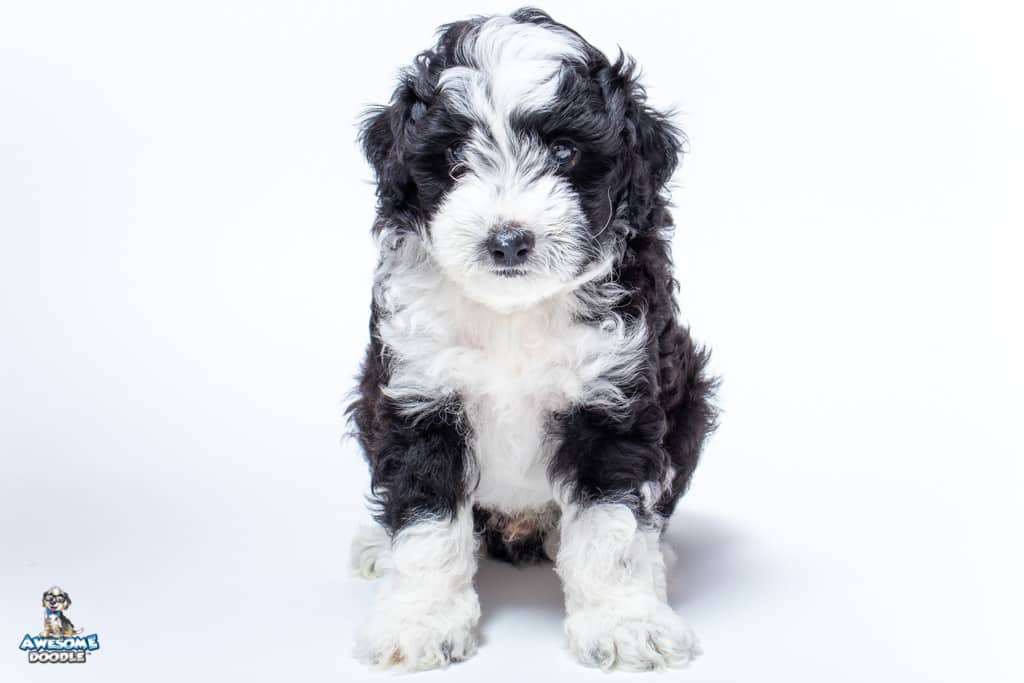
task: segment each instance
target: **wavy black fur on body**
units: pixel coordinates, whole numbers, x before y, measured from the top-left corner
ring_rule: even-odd
[[[608,500],[638,501],[643,483],[663,480],[672,468],[671,485],[662,492],[654,511],[662,517],[669,517],[691,481],[705,439],[716,427],[717,412],[712,402],[718,380],[708,375],[709,352],[697,346],[686,329],[677,322],[677,308],[673,294],[678,285],[672,274],[669,237],[662,231],[644,231],[630,238],[614,279],[629,293],[620,308],[626,316],[645,319],[649,332],[646,369],[632,388],[634,399],[627,414],[613,414],[580,406],[565,414],[554,416],[553,429],[563,441],[548,469],[553,479],[568,483],[577,501],[593,503]],[[668,218],[662,206],[656,215]],[[642,506],[635,506],[642,518]]]

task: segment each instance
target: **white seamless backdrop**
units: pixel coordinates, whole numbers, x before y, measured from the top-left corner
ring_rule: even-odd
[[[351,642],[372,601],[373,585],[349,577],[346,546],[364,513],[365,465],[344,432],[342,409],[367,337],[373,203],[370,175],[355,146],[355,122],[364,105],[387,100],[396,70],[427,45],[437,24],[467,15],[514,9],[495,2],[0,2],[0,681],[389,680],[352,660]],[[1018,2],[577,2],[558,0],[541,6],[610,53],[620,45],[641,61],[654,105],[676,107],[692,145],[675,182],[676,252],[683,313],[697,337],[714,347],[714,368],[724,376],[722,424],[666,537],[679,553],[670,599],[699,633],[706,655],[665,680],[803,682],[1020,681],[1021,587],[1021,270],[1024,30]],[[560,589],[550,566],[520,570],[486,562],[480,572],[482,646],[476,659],[416,680],[610,680],[573,664],[562,643]],[[29,665],[17,643],[41,628],[40,593],[56,583],[73,595],[70,617],[102,644],[85,665]]]

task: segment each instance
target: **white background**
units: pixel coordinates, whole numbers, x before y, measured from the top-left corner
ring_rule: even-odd
[[[0,681],[391,680],[363,669],[350,656],[352,636],[369,609],[373,586],[348,577],[347,546],[362,509],[366,470],[352,442],[342,443],[342,407],[365,342],[371,267],[372,186],[353,139],[361,108],[389,97],[396,69],[429,44],[434,27],[448,20],[515,7],[491,2],[57,3],[34,1],[1,5],[0,35]],[[681,556],[670,599],[701,636],[706,653],[692,668],[664,680],[813,682],[1020,681],[1021,520],[1021,242],[1024,175],[1024,29],[1016,2],[775,2],[642,3],[546,2],[545,8],[610,53],[620,44],[642,62],[654,105],[677,106],[692,149],[676,179],[677,263],[685,318],[715,352],[715,369],[723,375],[723,420],[667,536]],[[482,649],[475,659],[421,680],[608,680],[569,661],[561,634],[560,588],[550,567],[517,570],[487,562],[480,571]],[[103,644],[85,666],[28,665],[17,643],[42,627],[41,592],[56,583],[71,593],[71,618]]]

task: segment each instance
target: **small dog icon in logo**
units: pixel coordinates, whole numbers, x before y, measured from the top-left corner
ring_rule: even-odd
[[[71,605],[71,597],[59,587],[55,586],[43,593],[42,604],[45,609],[44,631],[39,635],[46,638],[72,637],[82,632],[76,629],[74,625],[64,613]]]

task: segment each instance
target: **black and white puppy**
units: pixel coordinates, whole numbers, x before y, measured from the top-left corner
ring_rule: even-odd
[[[534,8],[507,15],[473,19],[442,26],[436,45],[405,70],[390,104],[369,112],[360,137],[376,175],[379,210],[374,230],[381,251],[373,291],[369,346],[351,416],[371,469],[377,525],[363,529],[353,545],[354,568],[366,577],[387,574],[356,652],[368,663],[419,670],[442,666],[472,655],[480,609],[474,585],[478,546],[510,562],[552,558],[563,583],[568,614],[565,629],[573,656],[588,666],[642,670],[684,665],[700,651],[691,632],[666,602],[666,562],[659,536],[693,473],[703,441],[715,422],[706,358],[677,320],[665,187],[680,157],[682,134],[646,103],[631,60],[621,56],[613,63],[576,33]]]
[[[75,636],[80,632],[64,613],[71,605],[71,597],[59,587],[55,586],[43,593],[42,604],[45,610],[44,627],[41,636],[47,638],[58,638]]]

